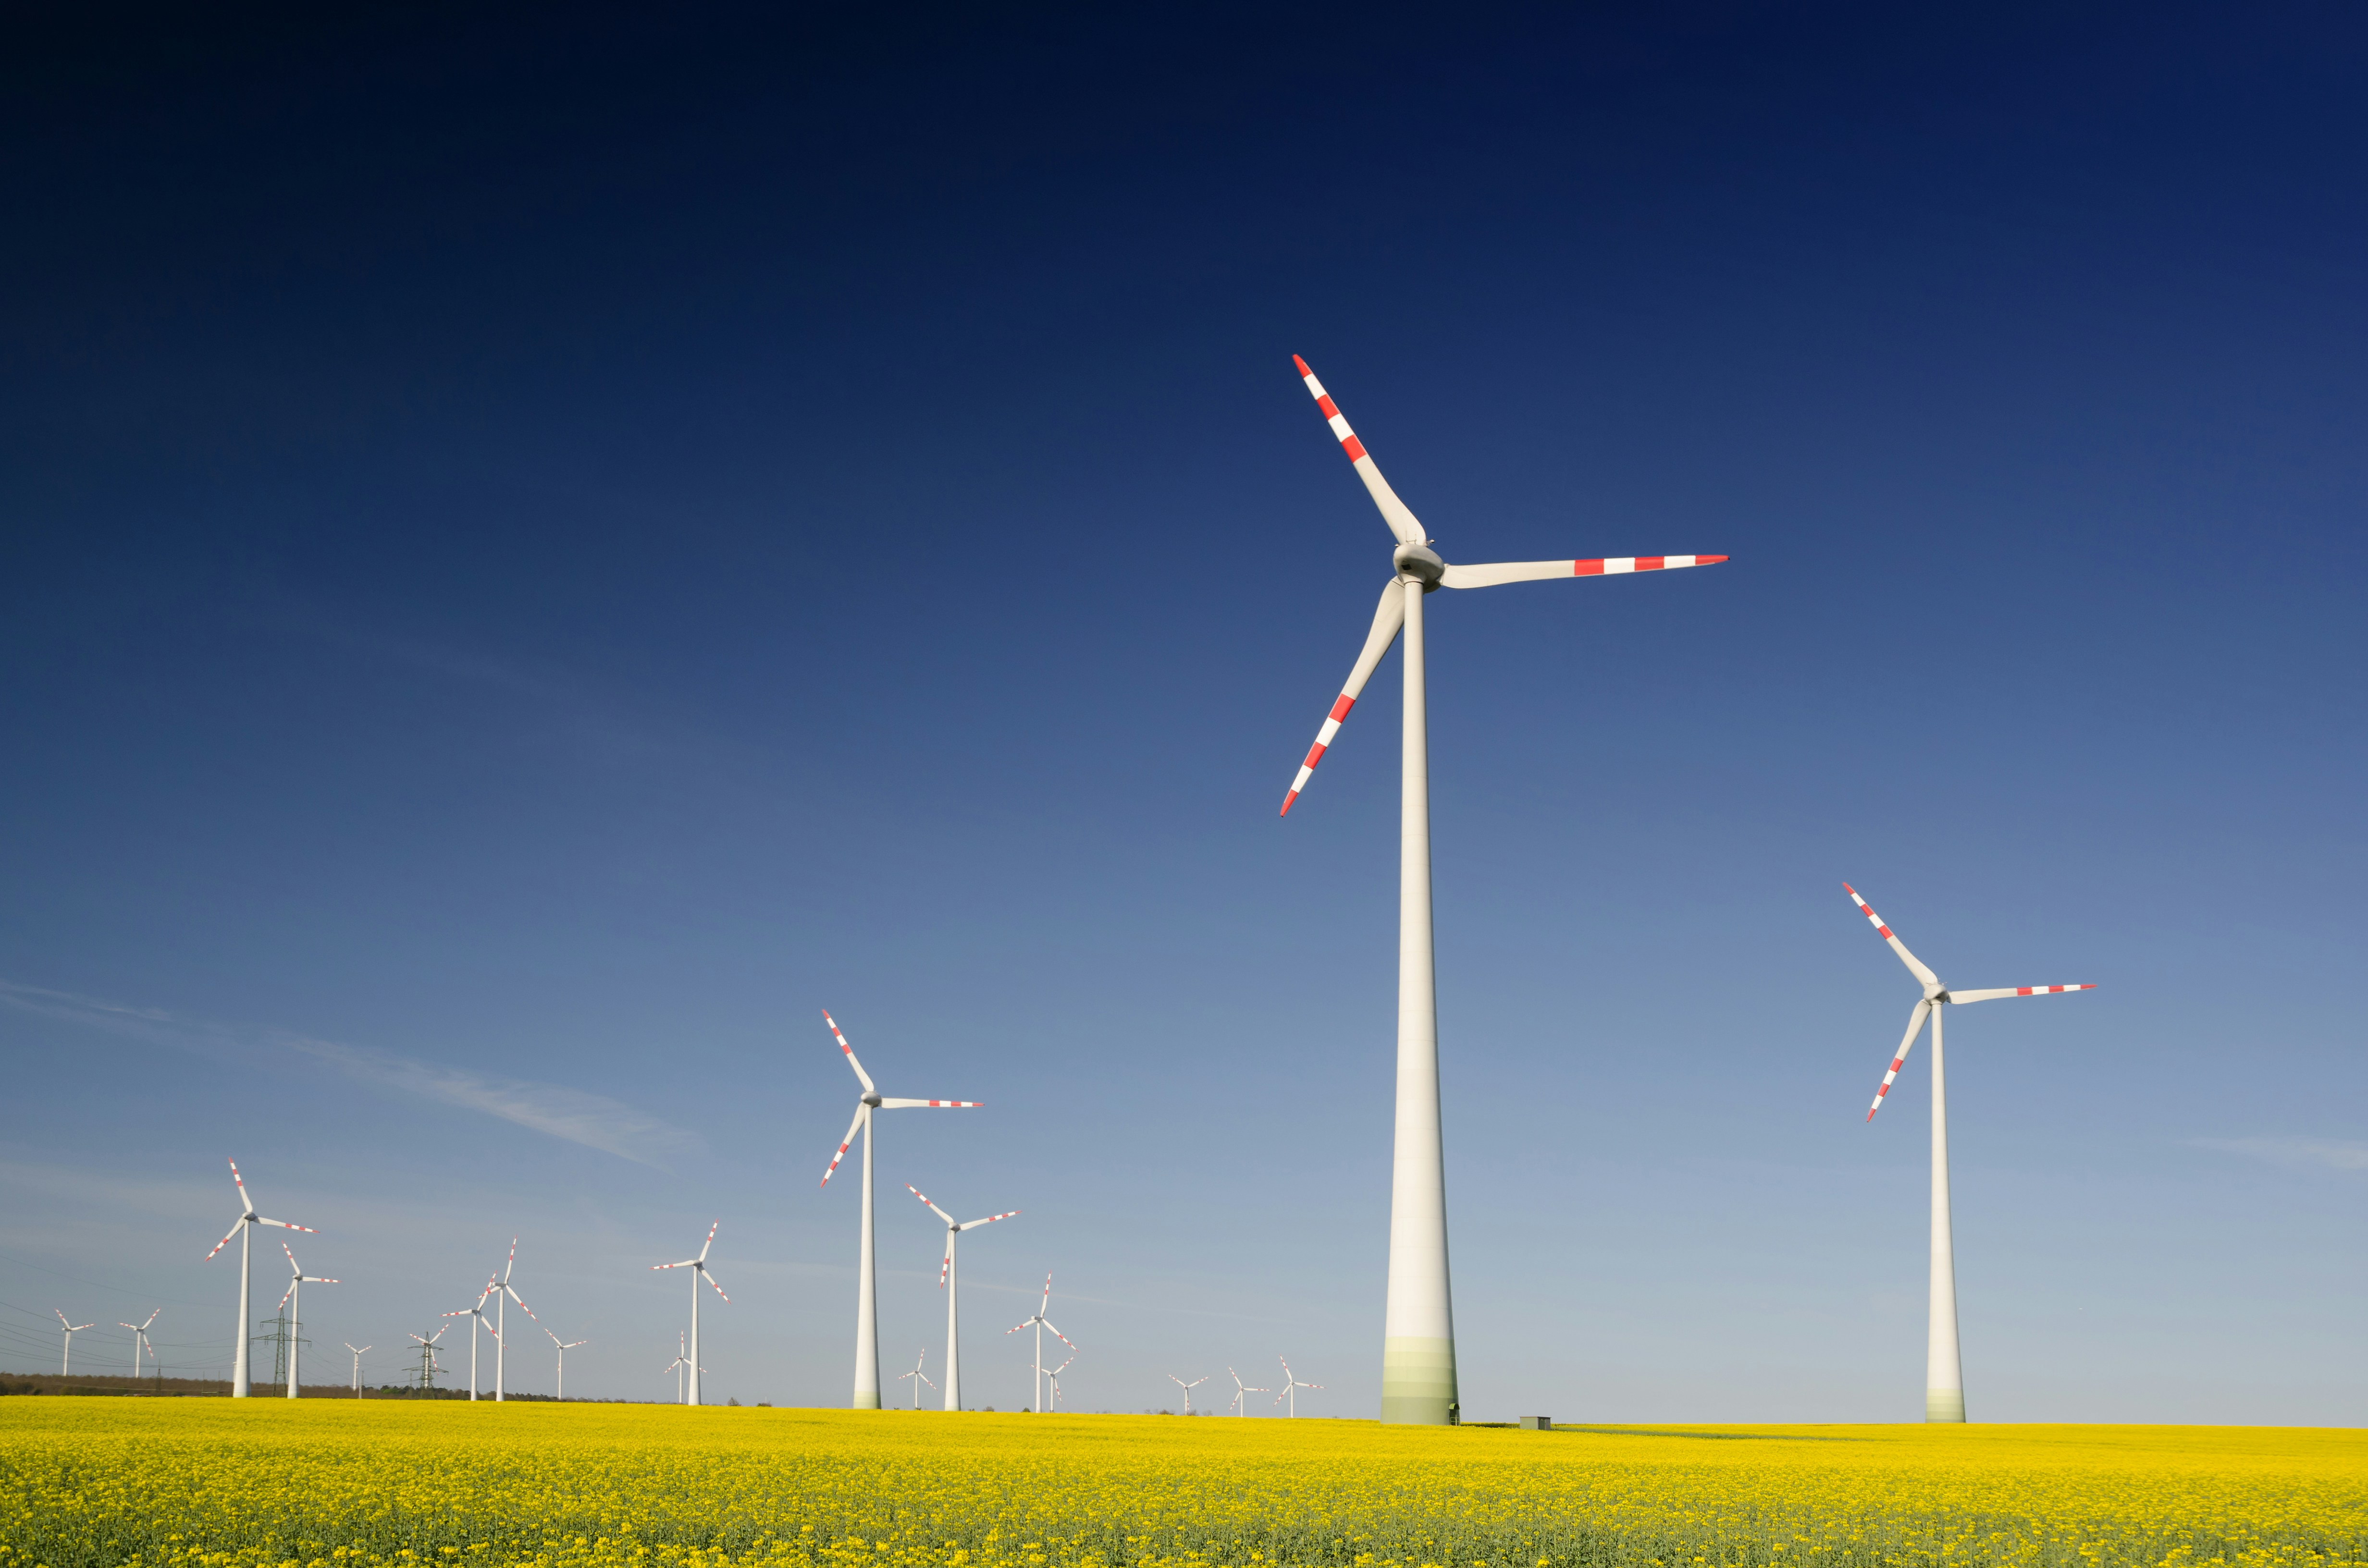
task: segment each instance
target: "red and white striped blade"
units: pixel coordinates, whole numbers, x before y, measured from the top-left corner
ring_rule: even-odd
[[[1012,1210],[988,1216],[962,1223],[955,1228],[960,1231],[965,1231],[1015,1216],[1021,1211]]]
[[[1919,999],[1912,1010],[1907,1028],[1870,1108],[1866,1119],[1871,1121],[1897,1077],[1905,1060],[1933,1006],[1930,1000]]]
[[[848,1063],[858,1077],[867,1094],[876,1093],[876,1087],[857,1059],[844,1035],[825,1008],[823,1015]]]
[[[702,1267],[699,1272],[700,1278],[704,1278],[728,1304],[730,1299],[714,1278],[711,1271]]]
[[[1322,759],[1382,658],[1385,655],[1404,626],[1406,588],[1395,578],[1383,588],[1366,643],[1287,794],[1279,814],[1285,816],[1308,784],[1315,768]]]
[[[292,1280],[278,1304],[284,1308],[294,1292],[296,1288],[297,1281]]]
[[[984,1102],[969,1102],[946,1099],[931,1099],[884,1097],[881,1102],[881,1108],[984,1108]]]
[[[229,1159],[228,1163],[245,1214],[253,1216],[256,1212],[233,1159]]]
[[[1721,563],[1729,559],[1724,555],[1672,555],[1654,557],[1610,558],[1448,566],[1440,582],[1446,588],[1474,588],[1517,582],[1612,575],[1684,568]]]
[[[1073,1350],[1079,1348],[1071,1341],[1054,1325],[1049,1320],[1045,1320],[1045,1327],[1064,1344],[1069,1346]]]
[[[1310,392],[1389,527],[1401,544],[1422,545],[1429,539],[1421,524],[1396,495],[1306,362],[1295,354],[1292,359]]]
[[[1049,1307],[1049,1301],[1052,1279],[1052,1275],[1048,1272],[1045,1279],[1038,1315],[1041,1317]]]
[[[916,1188],[907,1183],[907,1189],[941,1219],[945,1221],[951,1228],[955,1223],[949,1213],[937,1206]]]
[[[256,1222],[282,1229],[315,1234],[319,1233],[313,1228],[256,1215]]]
[[[1963,1004],[1993,999],[2070,993],[2098,988],[2093,984],[2056,984],[2022,987],[1949,992],[1949,999],[1952,1004]]]
[[[941,1268],[939,1285],[942,1289],[946,1286],[950,1271],[953,1243],[954,1231],[950,1228],[947,1236]]]
[[[840,1163],[845,1157],[862,1125],[868,1107],[860,1102],[845,1138],[833,1155],[819,1186],[825,1187]]]
[[[720,1219],[712,1223],[709,1234],[702,1245],[701,1251],[698,1257],[702,1264],[707,1256],[717,1230],[720,1226]]]
[[[205,1260],[209,1261],[225,1247],[230,1240],[236,1238],[242,1226],[246,1222],[244,1217],[238,1221],[211,1252],[207,1255]]]
[[[1870,921],[1879,935],[1893,949],[1913,974],[1924,984],[1937,987],[1941,983],[1934,973],[1910,952],[1876,913],[1849,884],[1845,883],[1846,892]]]

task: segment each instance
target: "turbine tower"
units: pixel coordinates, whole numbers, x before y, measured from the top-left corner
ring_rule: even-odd
[[[684,1369],[689,1365],[686,1335],[678,1330],[678,1356],[663,1369],[675,1375],[677,1381],[677,1404],[684,1403]]]
[[[921,1369],[926,1359],[926,1346],[916,1360],[916,1368],[907,1373],[900,1374],[897,1381],[915,1380],[913,1389],[913,1410],[917,1413],[921,1385],[926,1382],[933,1391],[939,1387],[933,1381],[928,1379]]]
[[[131,1331],[134,1335],[133,1374],[135,1381],[141,1373],[141,1359],[143,1350],[152,1364],[155,1359],[147,1332],[161,1312],[161,1308],[153,1310],[148,1319],[140,1324],[120,1322],[119,1325]]]
[[[506,1305],[508,1301],[518,1301],[523,1312],[540,1326],[540,1322],[509,1283],[514,1267],[518,1238],[514,1236],[507,1261],[492,1291],[496,1306],[496,1322],[486,1326],[496,1341],[496,1376],[495,1402],[505,1402],[506,1381]]]
[[[1923,987],[1923,995],[1913,1007],[1907,1030],[1866,1116],[1870,1123],[1884,1100],[1928,1017],[1931,1027],[1930,1239],[1926,1420],[1934,1423],[1962,1423],[1966,1419],[1960,1354],[1950,1206],[1942,1017],[1946,1006],[2009,997],[2059,994],[2097,988],[2092,984],[2048,985],[1952,992],[1914,955],[1854,890],[1845,883],[1845,892]]]
[[[467,1316],[472,1320],[471,1346],[471,1384],[470,1398],[472,1403],[478,1398],[478,1328],[492,1329],[483,1311],[484,1302],[494,1295],[498,1281],[490,1276],[486,1284],[473,1306],[440,1314],[448,1318]]]
[[[1289,1400],[1288,1415],[1295,1419],[1295,1390],[1299,1387],[1307,1387],[1320,1392],[1325,1386],[1295,1379],[1285,1358],[1279,1357],[1286,1374],[1286,1384],[1275,1402],[1279,1403]]]
[[[61,1310],[53,1310],[63,1327],[64,1354],[62,1359],[62,1377],[70,1371],[71,1342],[73,1335],[95,1326],[95,1323],[77,1325],[72,1324]],[[135,1358],[135,1374],[137,1366]]]
[[[881,1408],[876,1302],[872,1119],[874,1110],[895,1108],[982,1108],[983,1102],[882,1097],[826,1008],[822,1015],[863,1089],[848,1131],[832,1158],[820,1185],[825,1187],[860,1131],[864,1140],[862,1172],[858,1317],[852,1409]]]
[[[373,1346],[354,1347],[347,1342],[343,1342],[347,1349],[353,1353],[353,1389],[357,1398],[360,1398],[359,1368],[359,1356]]]
[[[703,1369],[699,1365],[699,1321],[700,1301],[697,1283],[703,1278],[728,1304],[729,1299],[709,1271],[705,1260],[720,1222],[714,1221],[699,1255],[691,1259],[652,1267],[653,1271],[678,1268],[691,1269],[691,1296],[692,1309],[688,1351],[689,1404],[700,1404],[700,1374]]]
[[[538,1319],[538,1326],[545,1326],[546,1335],[551,1337],[557,1350],[557,1371],[555,1386],[555,1398],[564,1402],[564,1351],[588,1343],[588,1341],[563,1342],[545,1325],[541,1325]]]
[[[1423,526],[1397,496],[1304,359],[1292,357],[1304,381],[1396,540],[1391,578],[1383,591],[1365,644],[1281,805],[1288,814],[1380,662],[1402,630],[1405,633],[1396,1101],[1381,1413],[1383,1423],[1444,1424],[1456,1420],[1460,1406],[1452,1312],[1439,1085],[1428,784],[1423,597],[1440,586],[1465,590],[1528,581],[1595,577],[1716,563],[1725,556],[1689,555],[1450,565],[1433,551]]]
[[[1207,1375],[1188,1382],[1174,1374],[1167,1374],[1172,1381],[1177,1381],[1183,1393],[1184,1415],[1189,1417],[1193,1415],[1190,1394],[1192,1389],[1208,1381]]]
[[[953,1413],[962,1410],[959,1363],[958,1275],[955,1265],[956,1240],[961,1233],[1018,1215],[1019,1210],[1008,1211],[964,1222],[957,1222],[909,1183],[905,1185],[912,1193],[947,1225],[940,1284],[948,1292],[948,1381],[944,1391],[944,1409]]]
[[[301,1284],[305,1283],[341,1283],[338,1279],[302,1275],[290,1247],[283,1241],[283,1250],[287,1255],[291,1269],[290,1281],[279,1305],[289,1310],[289,1356],[286,1397],[292,1399],[299,1397],[299,1381],[298,1368],[301,1342],[297,1334],[301,1326]]]
[[[1042,1379],[1046,1370],[1042,1364],[1042,1335],[1047,1328],[1074,1351],[1079,1348],[1049,1322],[1045,1314],[1049,1308],[1051,1274],[1047,1273],[1042,1298],[1038,1312],[1008,1331],[1006,1335],[1018,1333],[1031,1326],[1035,1327],[1033,1368],[1031,1384],[1035,1413],[1043,1413],[1044,1407]]]
[[[250,1357],[249,1321],[251,1289],[251,1228],[258,1224],[316,1234],[311,1228],[260,1216],[255,1209],[233,1160],[229,1162],[243,1210],[241,1217],[207,1257],[210,1262],[234,1236],[242,1242],[238,1331],[234,1345],[232,1397],[243,1398],[250,1396]]]
[[[1247,1395],[1251,1392],[1274,1392],[1269,1388],[1243,1384],[1236,1372],[1228,1366],[1228,1371],[1236,1384],[1237,1392],[1232,1403],[1236,1416],[1247,1416]]]

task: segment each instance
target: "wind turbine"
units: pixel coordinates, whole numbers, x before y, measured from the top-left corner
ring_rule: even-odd
[[[250,1349],[251,1243],[252,1228],[258,1224],[317,1234],[312,1228],[260,1216],[255,1209],[233,1160],[229,1161],[243,1209],[242,1216],[206,1258],[210,1261],[235,1236],[242,1244],[238,1329],[234,1348],[232,1396],[242,1398],[250,1396]]]
[[[71,1342],[74,1334],[96,1326],[95,1323],[77,1325],[72,1324],[62,1312],[53,1310],[63,1327],[64,1353],[62,1362],[62,1376],[70,1371]]]
[[[1297,1387],[1307,1387],[1320,1392],[1325,1386],[1295,1379],[1285,1358],[1279,1357],[1286,1374],[1286,1385],[1275,1403],[1283,1403],[1289,1399],[1288,1415],[1295,1419],[1295,1391]]]
[[[421,1336],[415,1334],[408,1335],[420,1347],[421,1362],[420,1370],[421,1387],[424,1392],[433,1389],[433,1374],[442,1371],[435,1355],[435,1344],[451,1325],[447,1324],[430,1336]]]
[[[685,1403],[683,1397],[684,1369],[689,1364],[687,1346],[682,1332],[678,1331],[678,1355],[664,1370],[673,1373],[677,1378],[678,1404]]]
[[[152,1311],[149,1318],[139,1325],[120,1322],[119,1325],[131,1330],[135,1337],[133,1362],[133,1375],[136,1381],[141,1370],[141,1356],[144,1349],[150,1363],[154,1361],[153,1347],[148,1339],[147,1331],[161,1312],[160,1308]]]
[[[1043,1413],[1043,1393],[1041,1379],[1045,1370],[1042,1365],[1042,1335],[1048,1328],[1064,1343],[1075,1350],[1079,1348],[1050,1323],[1045,1313],[1049,1307],[1051,1275],[1047,1273],[1042,1300],[1037,1313],[1006,1332],[1012,1335],[1034,1325],[1035,1331],[1034,1341],[1035,1348],[1031,1383],[1035,1413]]]
[[[1193,1414],[1190,1398],[1190,1390],[1208,1381],[1207,1376],[1187,1382],[1174,1374],[1167,1374],[1172,1381],[1177,1381],[1183,1393],[1184,1415],[1189,1417]]]
[[[983,1102],[882,1097],[853,1052],[843,1033],[826,1010],[822,1014],[863,1089],[847,1135],[832,1158],[820,1185],[825,1187],[860,1131],[864,1138],[857,1337],[852,1409],[881,1408],[876,1310],[872,1118],[874,1110],[893,1108],[982,1108]]]
[[[926,1359],[926,1347],[924,1347],[914,1369],[899,1376],[897,1381],[915,1380],[913,1390],[913,1411],[918,1412],[920,1389],[922,1383],[927,1383],[933,1390],[938,1387],[933,1381],[927,1379],[921,1369]]]
[[[964,1222],[957,1221],[908,1183],[907,1188],[946,1223],[947,1229],[940,1283],[948,1292],[948,1382],[944,1389],[945,1410],[955,1413],[962,1410],[958,1347],[958,1278],[955,1267],[956,1241],[960,1233],[1018,1215],[1019,1210],[1008,1211]]]
[[[1060,1367],[1049,1369],[1046,1375],[1050,1392],[1050,1401],[1053,1408],[1056,1413],[1060,1407],[1061,1392],[1058,1378],[1072,1364],[1076,1358],[1073,1356],[1062,1363]]]
[[[1228,1372],[1236,1383],[1237,1392],[1232,1403],[1237,1415],[1247,1417],[1247,1396],[1248,1392],[1274,1392],[1269,1388],[1243,1384],[1236,1372],[1228,1366]]]
[[[1423,526],[1396,495],[1304,360],[1293,356],[1303,380],[1396,540],[1392,577],[1383,591],[1365,644],[1281,805],[1285,815],[1298,799],[1382,658],[1403,629],[1405,632],[1396,1100],[1381,1415],[1383,1422],[1443,1424],[1454,1421],[1460,1409],[1450,1288],[1439,1085],[1431,886],[1423,599],[1437,587],[1478,588],[1526,581],[1596,577],[1717,563],[1726,556],[1682,555],[1451,566],[1433,551]]]
[[[1870,1123],[1884,1101],[1929,1016],[1931,1029],[1930,1245],[1928,1335],[1927,1422],[1961,1424],[1965,1418],[1954,1282],[1948,1164],[1942,1015],[1945,1006],[2008,997],[2059,994],[2097,988],[2092,984],[2048,985],[1952,992],[1912,953],[1858,893],[1845,882],[1845,892],[1924,988],[1922,996],[1912,1009],[1907,1028],[1866,1116]]]
[[[538,1326],[545,1326],[546,1335],[552,1338],[557,1349],[557,1379],[555,1386],[555,1398],[564,1401],[564,1358],[565,1349],[576,1347],[589,1341],[560,1342],[555,1335],[545,1325],[540,1325],[538,1319]]]
[[[699,1365],[699,1319],[700,1299],[697,1289],[698,1282],[703,1278],[728,1304],[729,1299],[708,1270],[705,1260],[720,1222],[714,1221],[699,1255],[692,1259],[652,1267],[653,1271],[678,1268],[690,1268],[692,1310],[688,1350],[689,1370],[689,1396],[686,1403],[695,1406],[700,1403],[700,1374],[703,1369]]]
[[[301,1341],[296,1335],[301,1324],[301,1284],[305,1283],[341,1283],[336,1278],[303,1276],[290,1248],[284,1241],[283,1247],[291,1267],[291,1278],[279,1306],[290,1308],[288,1382],[286,1395],[290,1400],[299,1397],[298,1364]]]
[[[471,1345],[471,1401],[475,1402],[478,1396],[478,1348],[477,1331],[481,1327],[490,1330],[492,1325],[485,1321],[486,1316],[482,1310],[485,1301],[493,1296],[498,1282],[490,1276],[487,1284],[472,1306],[440,1314],[448,1318],[469,1316],[472,1322]]]
[[[353,1388],[357,1397],[360,1398],[359,1370],[359,1356],[372,1346],[354,1347],[347,1342],[343,1342],[347,1349],[353,1353]]]
[[[496,1304],[496,1322],[487,1327],[496,1340],[496,1381],[495,1401],[505,1402],[506,1306],[508,1301],[517,1300],[529,1317],[540,1325],[540,1322],[508,1282],[514,1267],[518,1237],[514,1236],[507,1260],[493,1292]]]

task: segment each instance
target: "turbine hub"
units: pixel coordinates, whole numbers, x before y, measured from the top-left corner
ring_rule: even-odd
[[[882,1097],[875,1093],[861,1096],[861,1103],[869,1107],[877,1108],[882,1103]]]
[[[1427,590],[1437,585],[1446,568],[1445,561],[1423,545],[1400,545],[1393,554],[1394,564],[1401,575],[1413,577],[1422,582]]]

